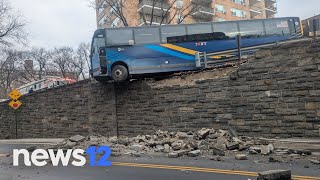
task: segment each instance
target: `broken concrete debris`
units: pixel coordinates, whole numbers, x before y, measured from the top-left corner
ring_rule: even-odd
[[[276,159],[286,154],[292,158],[299,158],[303,155],[310,155],[311,151],[305,150],[285,149],[281,148],[277,149],[269,141],[245,136],[241,137],[237,137],[228,131],[203,128],[198,131],[181,132],[157,131],[152,135],[139,135],[135,137],[116,137],[90,136],[86,137],[78,135],[71,137],[56,145],[43,148],[44,149],[85,149],[91,146],[99,146],[103,145],[111,147],[112,152],[112,156],[130,155],[136,157],[146,154],[154,154],[152,153],[165,154],[171,158],[176,158],[184,156],[196,157],[202,155],[208,155],[212,160],[221,161],[221,156],[232,155],[233,153],[236,160],[244,160],[248,159],[248,155],[264,156],[275,155],[279,157],[271,157],[268,162],[281,162]],[[32,151],[39,147],[32,146],[27,150]],[[317,164],[318,160],[314,160],[313,163]]]
[[[257,180],[291,180],[291,171],[289,170],[270,170],[272,171],[267,171],[258,173],[258,177]]]
[[[320,160],[312,159],[310,159],[310,162],[314,164],[320,165]]]
[[[202,128],[199,132],[198,130],[198,133],[200,139],[204,139],[209,135],[210,131],[210,129],[203,128],[203,130]],[[214,130],[213,131],[214,133]]]
[[[138,144],[134,144],[130,146],[130,149],[136,151],[136,152],[140,152],[144,150],[145,147],[142,145]]]
[[[236,160],[247,160],[248,158],[248,156],[244,154],[237,154],[235,157]]]
[[[212,154],[214,155],[221,156],[225,156],[225,151],[214,147],[212,150]]]
[[[82,142],[87,138],[80,135],[76,135],[71,137],[68,139],[72,142]]]
[[[216,156],[214,157],[210,157],[210,160],[217,161],[222,161],[222,158],[220,156]]]
[[[232,150],[239,149],[239,143],[237,142],[230,142],[232,143],[227,143],[227,148],[228,150]]]
[[[289,153],[292,154],[307,155],[311,155],[312,153],[312,152],[308,150],[294,149],[289,149]]]
[[[169,158],[178,158],[179,156],[179,154],[174,152],[170,153],[168,155]]]
[[[196,157],[200,155],[201,151],[199,150],[196,150],[188,152],[188,156],[191,157]]]

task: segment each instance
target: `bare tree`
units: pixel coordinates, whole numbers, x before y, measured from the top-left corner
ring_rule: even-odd
[[[81,43],[75,52],[74,57],[70,62],[68,66],[71,73],[75,75],[74,78],[78,80],[82,79],[86,79],[86,74],[88,74],[88,70],[90,69],[89,59],[90,51],[90,45],[87,43]]]
[[[65,78],[70,76],[72,72],[70,69],[70,62],[72,62],[74,57],[74,51],[72,48],[68,47],[63,47],[59,48],[55,48],[52,52],[51,54],[52,58],[52,63],[55,68],[59,71],[62,76],[63,77]]]
[[[35,62],[35,70],[37,71],[36,76],[37,76],[37,80],[40,80],[47,75],[47,72],[49,67],[48,66],[50,62],[51,58],[49,51],[43,48],[33,48],[30,52],[29,50],[28,60],[33,60],[31,61]]]
[[[86,63],[87,67],[87,71],[91,69],[90,54],[90,43],[87,43],[81,42],[76,52],[77,55],[76,56],[77,58],[82,60],[82,61]]]
[[[14,81],[18,79],[18,77],[19,77],[17,72],[18,60],[19,52],[12,50],[2,50],[0,54],[0,96],[5,97],[6,95],[12,88]]]
[[[31,82],[37,80],[38,80],[35,73],[33,66],[33,62],[31,63],[30,64],[29,55],[29,51],[16,51],[16,62],[17,66],[15,67],[15,71],[18,73],[19,77],[17,80],[17,82],[23,84],[27,82]]]
[[[144,8],[142,8],[140,14],[143,21],[145,25],[152,25],[156,22],[161,25],[164,24],[180,24],[184,22],[186,18],[191,16],[202,8],[206,8],[210,7],[211,3],[207,1],[194,3],[192,1],[174,0],[170,1],[166,0],[149,0],[148,2],[151,7],[151,12],[145,12]],[[115,17],[119,18],[123,25],[124,26],[132,26],[135,24],[129,24],[125,13],[123,10],[123,6],[129,6],[130,1],[126,0],[94,0],[94,2],[91,0],[91,2],[94,6],[94,8],[98,11],[101,9],[111,9],[112,13]],[[113,21],[112,15],[107,13],[105,16],[108,20]],[[200,21],[210,21],[210,18],[206,19],[205,18]],[[160,7],[161,13],[158,12]],[[177,19],[177,21],[174,20]]]
[[[123,8],[124,7],[126,3],[130,3],[130,0],[90,0],[91,3],[95,10],[99,11],[100,9],[104,10],[105,9],[110,9],[115,18],[113,18],[111,14],[109,15],[108,13],[106,16],[108,21],[109,20],[110,22],[113,21],[116,17],[117,19],[118,17],[125,27],[129,26],[129,24],[125,15],[125,11],[124,13]]]
[[[15,43],[13,42],[25,44],[26,42],[27,34],[24,29],[26,25],[26,23],[23,17],[15,12],[13,10],[11,6],[8,2],[7,0],[0,0],[0,45],[9,46],[11,46]]]

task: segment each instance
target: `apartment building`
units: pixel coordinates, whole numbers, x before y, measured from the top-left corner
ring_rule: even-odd
[[[129,0],[125,1],[111,0],[96,0],[97,10],[97,28],[111,28],[125,26],[125,24],[129,26],[158,25],[165,24],[190,23],[201,22],[219,21],[234,20],[253,19],[270,18],[274,17],[277,12],[277,4],[276,0]],[[121,14],[117,9],[121,6]],[[127,22],[124,24],[123,19]],[[120,14],[122,18],[118,18]]]

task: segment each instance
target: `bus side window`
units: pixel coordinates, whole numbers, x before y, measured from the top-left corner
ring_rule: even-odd
[[[219,23],[214,23],[213,26],[214,32],[216,33],[220,33],[220,35],[219,37],[221,38],[223,37],[220,37],[223,33],[223,36],[224,34],[223,39],[235,39],[235,38],[238,34],[239,33],[237,23],[233,22],[217,22]],[[218,39],[220,38],[216,38]]]
[[[212,33],[212,29],[211,24],[198,24],[194,25],[187,25],[187,29],[188,35],[201,34]]]
[[[257,21],[254,20],[250,21],[240,21],[239,23],[240,29],[240,33],[242,37],[247,38],[255,38],[264,37],[265,35],[265,33],[263,23],[262,21]]]
[[[270,20],[266,20],[265,23],[266,32],[267,36],[273,35],[282,36],[290,35],[290,31],[289,27],[288,22],[287,20],[271,19]]]
[[[106,32],[106,36],[107,46],[110,46],[131,45],[133,45],[129,43],[134,40],[133,37],[133,30],[131,29],[108,29]]]
[[[174,37],[181,37],[186,36],[186,29],[184,25],[179,25],[175,26],[162,26],[161,29],[161,42],[164,43],[174,43],[178,42],[178,38],[171,38]]]
[[[156,43],[160,43],[160,31],[159,27],[148,27],[146,28],[140,28],[134,29],[135,38],[136,42],[136,44],[143,44]]]

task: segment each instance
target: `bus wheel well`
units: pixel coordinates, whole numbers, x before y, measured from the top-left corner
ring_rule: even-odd
[[[129,69],[127,64],[121,61],[120,61],[113,63],[111,67],[111,71],[116,65],[123,65],[125,68],[126,66],[126,68],[128,71],[129,73]]]

